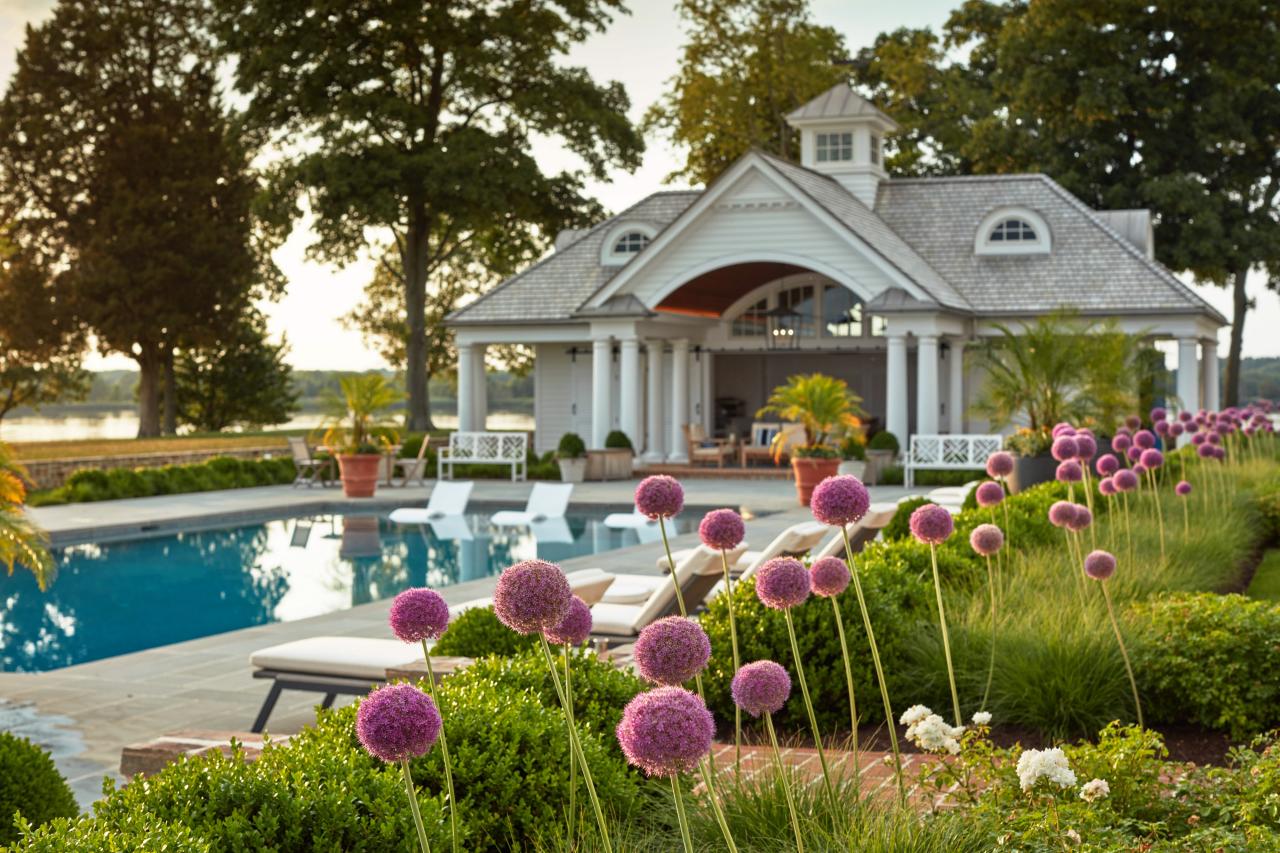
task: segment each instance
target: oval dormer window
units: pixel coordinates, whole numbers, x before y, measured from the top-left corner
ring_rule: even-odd
[[[627,263],[645,249],[657,234],[656,229],[646,223],[626,222],[619,222],[607,233],[600,248],[601,254],[600,262],[606,266],[619,266]]]
[[[998,255],[1046,253],[1050,251],[1050,231],[1043,219],[1032,211],[1019,209],[1007,209],[994,212],[984,219],[979,227],[975,241],[975,252],[980,255]]]
[[[614,254],[621,255],[636,254],[645,248],[651,240],[647,234],[637,231],[632,231],[624,234],[615,241],[613,249]]]

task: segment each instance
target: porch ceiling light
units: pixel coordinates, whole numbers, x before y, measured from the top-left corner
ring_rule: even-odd
[[[798,349],[800,342],[799,327],[800,313],[787,306],[779,305],[763,313],[767,322],[767,335],[766,340],[767,348],[771,350],[789,350]]]

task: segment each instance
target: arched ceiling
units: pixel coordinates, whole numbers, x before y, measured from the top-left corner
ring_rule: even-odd
[[[718,318],[740,298],[758,287],[780,278],[798,273],[810,272],[806,268],[792,264],[775,262],[750,262],[730,265],[714,269],[696,276],[672,292],[656,306],[656,311],[703,317]]]

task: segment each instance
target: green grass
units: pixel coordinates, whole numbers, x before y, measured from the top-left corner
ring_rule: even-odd
[[[1273,549],[1265,553],[1247,590],[1247,594],[1252,598],[1273,601],[1280,601],[1280,549]]]

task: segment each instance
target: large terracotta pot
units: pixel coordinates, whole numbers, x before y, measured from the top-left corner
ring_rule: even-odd
[[[797,457],[793,456],[791,460],[798,498],[803,506],[808,506],[815,487],[824,480],[837,474],[840,463],[839,458],[817,458]]]
[[[338,462],[344,495],[349,498],[370,498],[375,495],[381,459],[381,454],[355,454],[353,455],[338,455]]]

